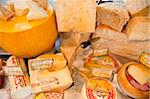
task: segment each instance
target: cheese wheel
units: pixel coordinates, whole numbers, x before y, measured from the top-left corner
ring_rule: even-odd
[[[16,56],[22,57],[25,58],[29,58],[34,57],[52,48],[54,43],[56,39],[58,34],[56,29],[55,16],[54,11],[51,9],[52,10],[48,11],[48,17],[44,19],[34,21],[30,21],[28,22],[25,17],[25,16],[16,17],[15,20],[5,21],[0,21],[0,47]]]

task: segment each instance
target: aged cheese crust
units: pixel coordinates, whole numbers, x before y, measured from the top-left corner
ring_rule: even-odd
[[[55,4],[56,4],[55,10],[56,8],[56,14],[58,29],[59,32],[94,32],[95,28],[96,14],[96,3],[95,5],[96,0],[56,0]]]

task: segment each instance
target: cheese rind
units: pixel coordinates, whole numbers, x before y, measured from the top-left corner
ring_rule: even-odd
[[[137,16],[136,18],[136,16],[132,18],[129,22],[126,28],[126,32],[128,36],[128,39],[131,40],[149,40],[150,38],[150,27],[149,29],[150,25],[150,18],[145,16]]]
[[[124,4],[127,9],[130,13],[132,15],[133,15],[139,12],[143,9],[150,5],[150,4],[149,0],[124,0]]]
[[[118,3],[108,2],[109,3],[104,3],[97,6],[97,22],[104,24],[111,27],[112,28],[120,32],[121,32],[124,26],[127,22],[129,20],[129,16],[128,11],[125,9],[126,8]]]
[[[94,32],[95,28],[96,16],[96,3],[95,5],[96,0],[56,0],[55,3],[56,16],[57,20],[58,31],[61,32]]]

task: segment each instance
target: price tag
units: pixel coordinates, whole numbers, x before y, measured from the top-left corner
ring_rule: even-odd
[[[16,75],[23,75],[23,71],[22,71],[21,67],[17,66],[19,67],[15,66],[8,66],[4,67],[4,70],[5,76]]]

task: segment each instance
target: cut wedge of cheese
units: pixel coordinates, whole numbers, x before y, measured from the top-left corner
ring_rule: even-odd
[[[29,12],[29,5],[28,7],[27,2],[30,0],[15,0],[11,1],[13,2],[16,16],[20,16],[25,15]]]
[[[124,26],[128,22],[129,18],[129,16],[128,12],[125,8],[125,7],[118,3],[110,2],[106,3],[103,3],[97,6],[97,22],[104,24],[111,27],[112,28],[120,32],[121,32]]]
[[[55,8],[57,21],[58,31],[61,32],[94,32],[95,30],[96,14],[96,3],[95,5],[96,0],[55,0]]]
[[[46,11],[45,11],[41,8],[34,2],[32,1],[28,1],[27,3],[29,7],[29,12],[26,17],[27,17],[27,19],[28,21],[41,19],[46,18],[48,15]]]
[[[38,71],[34,71],[30,74],[30,78],[32,90],[32,93],[37,93],[47,91],[54,91],[61,92],[68,88],[69,87],[70,87],[73,82],[73,81],[70,74],[69,68],[66,65],[66,67],[62,69],[57,71],[51,72],[47,70]]]
[[[39,6],[46,10],[47,10],[48,6],[48,0],[31,0],[35,2],[39,5]]]
[[[14,13],[13,13],[4,7],[0,4],[0,20],[2,20],[6,21],[12,18],[13,16],[14,18]]]
[[[143,9],[150,5],[150,4],[149,0],[124,0],[125,7],[127,8],[131,15],[133,15],[139,12]]]
[[[131,40],[149,40],[150,38],[150,27],[149,29],[150,25],[150,17],[148,16],[136,16],[138,17],[133,17],[129,22],[126,28],[126,32],[128,36],[128,39]]]
[[[71,66],[73,62],[74,58],[75,59],[77,48],[76,46],[61,46],[60,48],[66,58],[68,62],[68,66]]]
[[[150,72],[149,74],[150,70],[150,69],[148,69],[142,65],[138,64],[136,65],[138,66],[134,66],[137,64],[132,64],[134,65],[130,65],[128,68],[128,72],[136,81],[142,85],[147,83],[147,82],[150,77]]]

